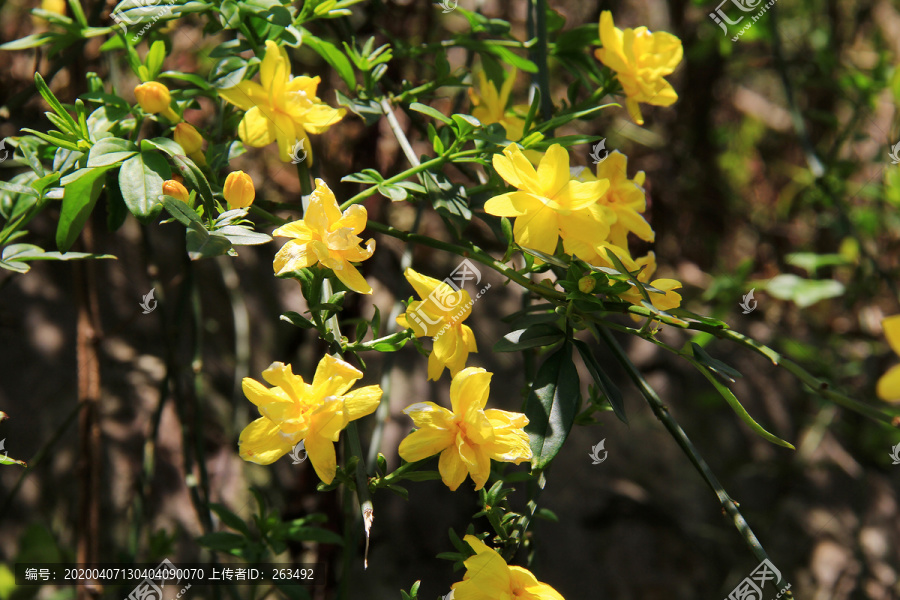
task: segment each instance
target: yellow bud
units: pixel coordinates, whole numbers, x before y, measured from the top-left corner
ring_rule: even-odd
[[[174,141],[182,147],[188,155],[195,153],[202,150],[203,139],[200,133],[190,124],[186,122],[182,122],[175,126],[174,135]]]
[[[579,279],[578,283],[578,287],[581,292],[586,294],[590,294],[594,289],[596,285],[596,281],[590,276],[586,276]]]
[[[255,197],[255,188],[250,176],[242,171],[236,171],[230,173],[225,180],[223,192],[226,201],[231,209],[249,207],[252,203]]]
[[[167,180],[163,182],[162,189],[164,194],[173,197],[186,203],[189,201],[189,193],[183,184],[178,181],[172,180]]]
[[[143,111],[149,114],[157,114],[165,111],[170,106],[171,98],[170,93],[167,87],[159,82],[151,81],[139,85],[135,87],[134,92],[136,98]]]

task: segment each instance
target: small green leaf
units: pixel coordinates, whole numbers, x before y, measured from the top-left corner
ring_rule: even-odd
[[[87,167],[100,167],[114,165],[121,163],[137,154],[137,147],[131,141],[114,137],[107,137],[99,140],[92,146],[88,154]]]
[[[573,340],[573,343],[581,355],[584,362],[601,393],[605,396],[617,417],[627,426],[628,422],[624,406],[624,401],[621,392],[608,376],[602,369],[587,344],[580,340]]]
[[[543,469],[556,456],[569,434],[581,404],[579,379],[577,371],[572,360],[572,345],[566,344],[544,361],[537,373],[531,391],[525,403],[524,413],[530,421],[525,430],[529,436],[533,457],[531,462],[532,470]]]
[[[351,91],[356,90],[355,72],[354,74],[353,66],[347,56],[333,44],[315,36],[305,29],[302,29],[302,35],[303,45],[308,47],[321,56],[331,67],[335,69]]]
[[[180,223],[187,227],[193,222],[201,223],[201,218],[194,210],[183,201],[164,194],[159,200],[168,213]]]
[[[294,311],[288,311],[280,316],[281,320],[288,322],[298,327],[305,329],[315,329],[315,324],[305,317]]]
[[[565,338],[565,334],[557,327],[547,324],[539,324],[526,329],[520,329],[507,334],[494,345],[493,352],[509,352],[518,351],[530,348],[549,346],[558,342]]]
[[[81,169],[75,173],[81,173],[65,185],[60,215],[56,235],[56,243],[60,251],[65,252],[70,248],[82,230],[98,199],[105,182],[103,176],[110,167],[105,167]]]
[[[299,527],[295,528],[290,528],[285,531],[285,538],[297,541],[311,541],[328,544],[343,545],[343,539],[337,534],[331,531],[317,527]]]
[[[171,170],[165,158],[159,153],[155,151],[145,151],[128,159],[123,163],[119,173],[119,185],[123,199],[130,212],[143,223],[149,223],[158,213],[161,207],[159,198],[162,194],[162,185],[164,181],[171,178]]]
[[[237,515],[230,510],[225,505],[210,502],[209,507],[221,520],[226,525],[233,530],[241,532],[246,536],[250,536],[250,531],[245,522]]]
[[[836,280],[829,279],[823,280],[816,280],[804,279],[792,274],[781,274],[770,280],[766,285],[766,291],[774,297],[782,300],[793,301],[799,308],[805,308],[813,305],[821,301],[843,295],[845,288],[843,284]]]
[[[257,245],[269,242],[273,239],[270,235],[260,232],[254,231],[246,227],[237,225],[228,225],[214,230],[216,234],[224,236],[234,245]]]
[[[412,102],[409,107],[410,109],[432,117],[448,125],[453,125],[453,120],[432,107],[418,102]]]
[[[202,224],[198,222],[191,222],[186,231],[186,244],[188,253],[191,260],[195,260],[217,256],[224,255],[231,249],[232,245],[230,241],[223,236],[208,232]]]

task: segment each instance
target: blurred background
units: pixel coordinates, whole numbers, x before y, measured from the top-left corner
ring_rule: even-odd
[[[687,309],[723,319],[861,400],[876,404],[874,381],[898,360],[884,341],[880,320],[898,311],[900,169],[889,154],[900,138],[900,8],[889,0],[795,0],[778,2],[734,42],[741,25],[728,25],[728,35],[710,17],[717,0],[549,1],[569,28],[598,22],[601,10],[612,10],[617,26],[669,31],[684,40],[684,61],[670,78],[680,97],[670,108],[644,107],[645,127],[638,127],[617,107],[556,132],[602,135],[608,148],[628,155],[629,175],[647,172],[648,219],[658,234],[654,246],[631,246],[635,255],[654,249],[662,275],[681,279]],[[7,452],[31,466],[0,468],[0,599],[74,598],[75,590],[14,586],[10,570],[13,562],[75,560],[78,543],[94,543],[103,561],[204,562],[210,557],[194,538],[224,525],[200,519],[190,496],[203,470],[212,498],[247,520],[256,508],[248,488],[255,485],[286,520],[322,511],[340,534],[341,492],[318,493],[312,466],[283,459],[265,468],[237,458],[238,432],[257,415],[239,389],[242,376],[259,377],[272,360],[293,363],[295,372],[310,376],[326,347],[311,334],[278,319],[281,312],[306,310],[298,283],[273,277],[271,261],[281,242],[240,249],[240,256],[187,263],[179,225],[140,226],[132,217],[113,235],[99,209],[91,227],[93,248],[118,258],[89,264],[38,262],[26,276],[0,272],[0,409],[11,416],[0,427]],[[697,371],[647,342],[621,338],[628,351],[735,500],[798,599],[900,598],[900,466],[891,466],[890,448],[900,441],[898,432],[822,401],[764,358],[720,341],[706,349],[744,374],[732,388],[750,413],[772,433],[795,444],[796,452],[771,445],[747,429]],[[629,426],[605,412],[601,424],[576,428],[550,470],[540,503],[560,519],[537,521],[533,572],[568,599],[712,599],[725,597],[758,564],[696,471],[610,356],[610,372],[625,395]],[[452,550],[447,529],[462,530],[480,506],[468,482],[453,494],[438,481],[409,483],[409,501],[384,491],[377,494],[368,570],[357,559],[349,576],[349,598],[399,598],[399,590],[421,579],[420,598],[437,598],[462,576],[434,555]],[[29,88],[38,69],[64,103],[75,102],[76,79],[93,70],[128,97],[137,81],[115,54],[101,54],[99,38],[86,44],[83,62],[28,51],[0,53],[0,137],[18,136],[21,128],[47,129],[40,99]],[[405,158],[384,120],[370,127],[351,114],[313,142],[320,172],[341,202],[361,190],[358,183],[340,183],[343,175],[373,167],[386,177],[406,168]],[[510,329],[500,318],[520,308],[521,292],[484,268],[484,281],[493,285],[469,319],[480,349],[468,362],[495,372],[491,402],[518,411],[526,384],[519,354],[493,354],[489,348]],[[424,0],[357,4],[351,21],[358,39],[436,41],[468,28],[466,20]],[[399,463],[396,447],[412,426],[401,408],[423,399],[447,403],[449,379],[426,383],[426,359],[409,346],[390,359],[390,414],[381,447],[392,469]],[[76,324],[80,307],[93,326],[100,369],[94,479],[85,480],[77,403]],[[413,294],[399,270],[403,243],[377,235],[377,252],[361,269],[375,290],[370,298],[350,293],[341,319],[390,313],[396,300]],[[270,148],[252,149],[229,165],[252,175],[260,202],[301,203],[297,172]],[[164,26],[174,44],[164,68],[208,75],[211,50],[225,38],[204,35],[199,24],[186,17]],[[321,75],[319,96],[331,104],[347,87],[317,55],[302,47],[291,53],[295,74]],[[29,15],[33,0],[0,2],[0,35],[5,43],[45,27]],[[460,6],[512,22],[515,37],[526,39],[526,2],[460,0]],[[370,218],[409,230],[415,218],[415,207],[376,196],[365,202]],[[334,597],[340,554],[336,547],[292,547],[293,556],[329,564],[328,584],[312,591],[317,600]],[[412,267],[441,280],[457,266],[456,256],[416,246]],[[396,55],[385,78],[421,82],[432,71],[422,62]],[[482,221],[474,221],[464,235],[499,257],[504,249]],[[28,242],[53,247],[55,212],[34,221]],[[419,232],[450,240],[440,216],[426,209]],[[558,63],[551,63],[555,103],[561,103],[571,79]],[[386,354],[367,359],[365,385],[382,382]],[[101,506],[98,523],[86,524],[78,500],[86,495]],[[446,113],[459,89],[444,89],[431,104]],[[603,439],[609,455],[601,465],[591,465],[590,448]],[[590,165],[589,146],[570,148],[573,165]],[[819,282],[800,287],[769,282],[782,274]],[[192,124],[211,126],[212,108],[188,112]],[[139,302],[153,287],[160,308],[144,315]],[[759,305],[746,316],[738,305],[752,288]],[[660,337],[679,348],[686,336],[664,327]],[[520,72],[514,103],[526,103],[528,82]],[[433,152],[419,133],[409,133],[419,154]],[[452,67],[465,64],[465,50],[449,50]],[[374,422],[360,423],[365,451]],[[718,6],[733,19],[743,13],[731,3]],[[7,179],[19,171],[4,163],[0,176]],[[524,511],[524,496],[513,495],[512,507]],[[213,592],[198,587],[190,597],[209,597]]]

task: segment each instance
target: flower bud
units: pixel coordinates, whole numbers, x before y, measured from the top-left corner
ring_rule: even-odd
[[[236,171],[230,173],[227,177],[224,184],[223,194],[226,201],[231,209],[249,207],[252,203],[255,197],[255,188],[250,176],[242,171]]]
[[[594,289],[596,285],[596,282],[593,277],[589,276],[584,276],[578,280],[578,287],[581,292],[586,294],[590,294]]]
[[[182,183],[174,180],[165,180],[162,185],[162,190],[164,194],[173,197],[186,203],[189,203],[189,192]]]
[[[159,82],[151,81],[136,86],[134,90],[135,96],[141,108],[145,113],[152,114],[161,114],[171,121],[181,120],[170,107],[171,101],[171,96],[167,87]]]
[[[203,139],[200,133],[190,124],[186,122],[182,122],[175,126],[174,135],[174,141],[182,147],[188,156],[202,150]]]

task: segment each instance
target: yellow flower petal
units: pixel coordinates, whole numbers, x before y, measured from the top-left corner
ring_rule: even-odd
[[[319,361],[312,383],[312,393],[318,397],[323,397],[344,394],[356,381],[362,377],[363,373],[342,359],[327,354]]]
[[[876,387],[876,393],[879,398],[887,402],[900,402],[900,365],[895,365],[879,378]]]
[[[344,395],[344,409],[350,422],[373,413],[377,408],[380,402],[383,392],[381,388],[377,385],[370,385],[349,392]]]
[[[543,208],[544,204],[532,194],[525,192],[517,191],[496,196],[490,199],[485,203],[484,210],[489,214],[497,216],[515,217],[523,215],[539,210]]]
[[[882,320],[882,325],[884,332],[884,334],[890,346],[897,355],[900,356],[900,315],[893,315]]]
[[[262,465],[271,464],[289,452],[294,445],[284,439],[277,424],[262,416],[249,424],[242,432],[239,438],[239,454],[241,458],[247,461]]]
[[[373,291],[371,287],[357,269],[349,261],[343,261],[339,267],[333,269],[335,274],[342,283],[350,289],[358,293],[365,294],[372,294]]]
[[[275,138],[275,133],[270,121],[258,106],[252,106],[245,114],[239,125],[238,132],[241,139],[244,143],[253,147],[260,147],[270,144]]]
[[[491,379],[493,374],[480,367],[468,367],[456,375],[451,382],[450,395],[452,409],[455,414],[465,415],[472,409],[479,410],[484,408],[488,399]]]
[[[419,429],[413,432],[401,441],[398,452],[401,458],[408,462],[413,462],[427,458],[443,451],[452,445],[455,436],[452,431],[444,429],[430,428],[426,429]],[[465,471],[462,476],[465,477]]]
[[[559,237],[557,215],[553,210],[546,208],[529,215],[516,218],[514,225],[514,239],[521,246],[537,250],[551,255],[555,253]]]
[[[304,440],[304,446],[311,464],[319,477],[324,483],[329,484],[333,481],[336,473],[336,456],[333,442],[331,440],[321,436],[316,435],[308,437]]]
[[[569,161],[569,156],[567,151],[559,144],[553,144],[546,152],[539,165],[537,171],[537,177],[544,194],[549,197],[555,197],[570,180]]]
[[[279,275],[308,267],[317,262],[316,256],[309,252],[308,243],[289,240],[277,253],[273,262],[273,267],[276,274]]]
[[[247,111],[254,107],[268,103],[268,95],[263,87],[257,83],[252,81],[242,81],[236,86],[219,91],[219,95],[224,99],[242,110]]]
[[[439,461],[439,472],[441,475],[443,483],[452,491],[456,490],[466,478],[468,472],[466,466],[461,459],[453,440],[451,440],[451,446],[448,447],[441,453]]]

